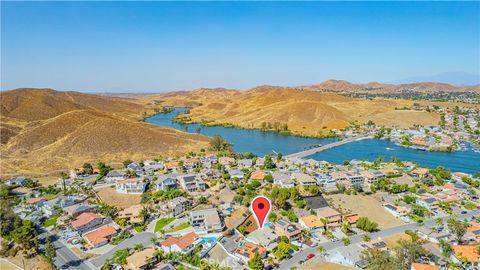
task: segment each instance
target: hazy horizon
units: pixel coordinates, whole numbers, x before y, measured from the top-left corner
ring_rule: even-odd
[[[246,89],[261,85],[296,86],[314,84],[330,79],[345,80],[354,83],[365,83],[376,81],[381,83],[427,81],[441,82],[459,85],[474,85],[480,83],[480,2],[227,2],[1,2],[2,10],[1,90],[8,90],[23,87],[48,88],[86,92],[142,93],[187,90],[205,87],[212,88]]]

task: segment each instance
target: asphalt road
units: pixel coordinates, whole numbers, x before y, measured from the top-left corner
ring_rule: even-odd
[[[111,258],[115,251],[126,248],[132,248],[136,246],[134,245],[140,244],[144,246],[145,247],[151,244],[151,238],[157,236],[153,233],[149,232],[143,232],[135,235],[125,240],[108,252],[102,255],[92,259],[90,261],[92,265],[98,268],[100,268],[104,263],[107,259]],[[89,269],[91,268],[86,268]]]
[[[93,265],[86,260],[80,258],[75,254],[66,246],[58,240],[52,242],[56,249],[56,258],[54,259],[54,263],[57,269],[72,269],[89,270],[93,269]]]
[[[420,225],[417,223],[411,223],[407,224],[401,225],[398,226],[380,230],[376,232],[370,234],[372,239],[380,237],[382,238],[402,233],[407,230],[415,230]],[[305,249],[297,253],[289,259],[285,261],[281,264],[279,269],[290,269],[291,267],[298,266],[300,261],[305,259],[308,254],[312,253],[319,257],[318,247],[314,247]],[[327,252],[335,249],[343,245],[342,240],[337,242],[330,242],[320,245],[324,247]],[[480,214],[480,210],[473,210],[466,214],[460,215],[458,216],[458,220],[462,220],[467,219]],[[355,244],[360,243],[363,239],[363,234],[360,234],[349,237],[351,244]],[[436,219],[429,219],[424,222],[424,225],[430,227],[436,225]],[[443,217],[444,223],[451,216]]]

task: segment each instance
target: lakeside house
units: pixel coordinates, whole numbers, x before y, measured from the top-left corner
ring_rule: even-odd
[[[274,184],[279,186],[283,188],[290,188],[295,186],[295,182],[294,182],[289,174],[282,172],[278,171],[274,171],[272,174],[272,176],[274,180]]]
[[[216,208],[210,208],[208,209],[195,210],[190,212],[190,222],[196,231],[209,232],[222,232],[225,226]]]
[[[141,194],[145,191],[146,185],[143,178],[139,177],[135,178],[132,178],[121,181],[116,183],[116,191],[117,193],[130,194]]]
[[[416,168],[410,172],[410,174],[412,177],[423,178],[427,178],[429,175],[429,169],[425,168]]]

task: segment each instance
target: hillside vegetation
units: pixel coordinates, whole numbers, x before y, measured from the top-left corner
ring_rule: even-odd
[[[1,101],[1,123],[0,127],[2,138],[1,150],[2,154],[1,173],[2,177],[17,175],[39,175],[46,174],[63,169],[80,167],[85,162],[105,161],[110,162],[120,162],[126,159],[154,158],[163,155],[174,155],[206,147],[208,139],[203,136],[185,133],[170,128],[155,126],[139,121],[145,112],[149,112],[154,109],[131,99],[101,96],[74,92],[60,92],[49,89],[18,89],[0,93]]]
[[[274,126],[276,122],[282,128],[286,125],[291,133],[312,136],[326,135],[330,129],[339,129],[347,127],[354,122],[365,123],[371,120],[378,124],[394,126],[407,127],[417,124],[426,125],[436,125],[439,120],[439,115],[434,113],[406,110],[396,110],[395,107],[411,106],[414,101],[392,100],[368,100],[352,98],[334,93],[293,88],[262,86],[245,91],[214,89],[201,89],[188,92],[175,92],[157,96],[142,97],[143,101],[155,99],[160,100],[164,105],[193,107],[189,114],[185,116],[185,120],[209,124],[223,124],[239,126],[245,128],[261,128],[267,125]]]

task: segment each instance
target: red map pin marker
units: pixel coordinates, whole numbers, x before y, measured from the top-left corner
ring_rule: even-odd
[[[254,216],[259,226],[259,228],[263,228],[264,223],[267,216],[271,209],[271,204],[268,198],[267,198],[263,196],[256,196],[252,201],[251,206],[251,210],[254,214]]]

